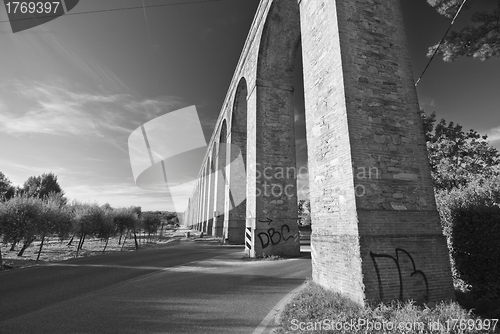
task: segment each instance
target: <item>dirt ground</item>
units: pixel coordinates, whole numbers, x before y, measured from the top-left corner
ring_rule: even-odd
[[[76,257],[77,249],[79,238],[75,237],[71,245],[68,245],[70,239],[60,240],[56,237],[50,237],[45,239],[38,263],[55,262],[61,261]],[[0,244],[3,261],[4,269],[11,269],[35,265],[40,245],[40,240],[36,240],[27,248],[21,258],[17,255],[23,244],[17,244],[14,251],[10,251],[11,245]],[[183,235],[175,230],[163,231],[163,235],[149,240],[147,235],[137,235],[140,249],[160,246],[173,241],[182,239],[187,240]],[[82,248],[78,253],[78,257],[84,257],[102,255],[105,244],[105,240],[87,237]],[[135,243],[133,237],[127,237],[124,243],[118,244],[119,238],[117,237],[109,239],[105,252],[106,253],[135,250]],[[188,238],[193,240],[193,237]]]

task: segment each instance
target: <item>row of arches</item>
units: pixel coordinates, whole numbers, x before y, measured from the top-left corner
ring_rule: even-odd
[[[243,233],[246,221],[246,164],[247,138],[247,98],[248,92],[246,78],[241,78],[235,92],[233,107],[230,114],[223,118],[218,129],[216,129],[215,141],[209,145],[207,158],[190,202],[188,210],[189,224],[198,230],[212,236],[223,237],[228,243],[243,244]]]
[[[294,112],[294,67],[300,43],[300,19],[298,4],[293,1],[261,1],[254,24],[259,30],[250,32],[226,101],[214,132],[203,167],[188,209],[189,224],[209,235],[222,236],[226,242],[244,244],[246,227],[252,229],[252,234],[247,241],[247,253],[251,256],[265,252],[274,253],[298,254],[300,250],[297,225],[297,183]],[[284,224],[294,237],[277,245],[259,242],[255,236],[259,233],[267,233],[269,229],[281,229]],[[292,171],[285,176],[262,179],[264,170],[272,170],[282,168]],[[259,224],[270,220],[275,223]]]
[[[213,135],[187,211],[188,224],[210,235],[223,236],[227,242],[244,244],[248,256],[277,255],[293,256],[301,253],[297,223],[297,185],[293,93],[293,76],[296,54],[302,41],[304,89],[309,181],[312,218],[311,250],[313,278],[317,283],[341,293],[362,304],[365,299],[388,299],[398,290],[399,296],[417,294],[424,288],[426,301],[447,298],[453,294],[446,243],[443,238],[435,203],[423,131],[405,36],[399,0],[359,0],[325,1],[261,0]],[[413,267],[399,271],[398,252],[402,251],[410,257]],[[357,178],[352,171],[376,168],[379,178]],[[398,271],[395,276],[391,260],[379,265],[376,256],[395,260]],[[418,271],[426,282],[410,282]],[[363,196],[356,196],[356,186],[367,190]],[[265,173],[278,168],[288,171],[284,173]],[[391,255],[396,248],[396,259]]]

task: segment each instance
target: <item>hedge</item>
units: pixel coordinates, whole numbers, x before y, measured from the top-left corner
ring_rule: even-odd
[[[441,191],[436,194],[436,200],[444,232],[447,238],[455,283],[462,281],[475,298],[500,299],[500,178],[488,180],[479,179],[472,182],[468,186],[448,191]]]

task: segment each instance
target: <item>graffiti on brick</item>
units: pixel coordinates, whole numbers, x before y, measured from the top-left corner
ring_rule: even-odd
[[[403,301],[404,297],[403,293],[405,289],[403,281],[408,277],[404,277],[401,268],[401,259],[400,254],[406,255],[410,261],[412,266],[412,271],[409,276],[416,278],[416,275],[420,275],[425,283],[425,291],[423,294],[423,298],[426,303],[428,300],[429,294],[429,290],[428,281],[426,276],[423,271],[417,269],[414,261],[410,253],[405,250],[400,248],[396,248],[396,257],[388,254],[380,254],[374,253],[370,251],[370,256],[372,259],[377,275],[378,282],[379,288],[379,292],[381,300],[385,299],[384,298],[383,286],[382,277],[387,277],[387,275],[382,275],[378,264],[377,263],[376,258],[388,258],[393,260],[396,266],[398,274],[399,282],[399,299]]]
[[[276,245],[283,241],[285,242],[295,237],[290,232],[290,226],[286,225],[282,225],[280,231],[275,231],[277,230],[273,228],[269,228],[266,232],[261,232],[256,235],[260,241],[263,249],[267,248],[270,244],[272,245]]]
[[[269,226],[270,224],[273,220],[269,218],[266,218],[266,220],[258,220],[259,222],[268,223]]]

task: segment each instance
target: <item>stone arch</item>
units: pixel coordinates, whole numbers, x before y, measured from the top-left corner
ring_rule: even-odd
[[[216,155],[216,173],[215,206],[214,210],[215,212],[213,226],[214,232],[214,236],[223,236],[223,229],[225,213],[224,211],[225,197],[226,173],[225,169],[227,164],[226,157],[227,149],[226,145],[227,139],[227,120],[224,118],[221,128],[218,140]]]
[[[208,169],[208,185],[207,218],[207,234],[212,236],[214,232],[213,229],[214,213],[216,189],[215,187],[216,183],[216,173],[214,154],[216,154],[216,145],[214,144],[211,149],[210,154]]]
[[[295,219],[297,201],[283,197],[262,196],[264,181],[282,186],[296,187],[293,171],[295,157],[291,105],[294,54],[300,38],[302,43],[308,165],[312,221],[311,249],[313,281],[344,295],[361,304],[366,300],[387,301],[393,297],[430,301],[454,298],[448,252],[436,209],[428,161],[409,55],[406,44],[399,0],[372,1],[368,0],[325,1],[319,0],[295,1],[287,0],[261,0],[221,112],[228,118],[228,145],[238,140],[238,116],[243,108],[246,121],[245,163],[247,167],[246,190],[246,214],[235,216],[239,209],[228,210],[235,179],[229,167],[230,194],[225,186],[225,214],[224,235],[230,240],[245,239],[247,254],[251,256],[272,255],[292,256],[298,253],[298,235],[291,227],[297,227]],[[292,174],[276,174],[278,167],[292,168]],[[200,198],[205,193],[206,181],[199,184]],[[199,178],[207,174],[205,161]],[[360,197],[356,189],[366,190]]]
[[[290,1],[274,0],[268,12],[262,33],[259,48],[256,73],[258,86],[272,85],[274,87],[293,91],[293,79],[294,63],[300,43],[300,16],[298,2]]]
[[[237,175],[242,171],[228,166],[228,181],[225,192],[225,207],[224,236],[228,243],[237,244],[243,244],[244,240],[244,231],[246,224],[246,200],[247,186],[244,175]],[[246,78],[242,77],[239,81],[235,94],[230,120],[230,128],[226,156],[227,154],[227,165],[234,161],[241,152],[243,162],[246,166],[247,140],[247,121],[248,107],[247,102],[248,90]],[[244,198],[240,204],[240,199]]]
[[[202,220],[201,218],[202,226],[202,232],[207,233],[208,225],[208,217],[207,212],[209,204],[209,198],[210,194],[209,190],[210,160],[210,155],[206,160],[204,166],[203,173],[203,177],[202,181],[203,185],[202,211],[201,216],[202,214]]]
[[[270,8],[265,21],[260,42],[256,70],[256,104],[255,137],[249,148],[254,150],[249,166],[254,166],[255,170],[249,176],[249,183],[255,184],[255,196],[248,196],[247,216],[253,218],[248,227],[253,228],[254,239],[251,243],[251,247],[247,247],[247,254],[251,256],[258,254],[277,254],[298,255],[300,251],[297,222],[297,170],[296,165],[293,85],[296,54],[300,44],[300,21],[299,8],[296,1],[274,0]],[[279,240],[270,236],[271,231],[281,231]]]

